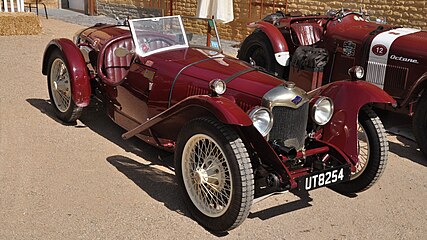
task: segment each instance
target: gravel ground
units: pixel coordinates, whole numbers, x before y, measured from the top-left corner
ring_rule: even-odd
[[[314,190],[304,197],[291,194],[276,195],[254,205],[248,218],[239,228],[220,236],[208,232],[192,220],[180,199],[173,171],[169,168],[172,164],[170,155],[136,140],[124,141],[120,137],[124,131],[109,120],[95,103],[84,110],[82,119],[74,126],[67,126],[60,123],[53,116],[46,85],[46,77],[41,74],[41,61],[45,45],[54,37],[70,37],[83,26],[68,23],[55,19],[46,20],[41,17],[44,31],[42,35],[0,37],[0,71],[1,75],[0,104],[0,239],[212,239],[216,238],[235,239],[426,239],[427,233],[427,161],[418,150],[414,142],[398,136],[389,136],[390,144],[389,162],[384,174],[378,183],[370,189],[353,197],[344,196],[325,188]]]

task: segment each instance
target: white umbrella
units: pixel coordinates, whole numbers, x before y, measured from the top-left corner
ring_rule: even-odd
[[[198,0],[198,4],[196,16],[202,18],[211,18],[213,17],[220,22],[227,23],[233,21],[234,17],[233,8],[233,0]]]

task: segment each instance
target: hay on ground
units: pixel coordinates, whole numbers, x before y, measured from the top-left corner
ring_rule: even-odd
[[[0,12],[0,36],[19,35],[35,35],[41,33],[42,29],[41,23],[39,18],[35,13],[21,12]]]

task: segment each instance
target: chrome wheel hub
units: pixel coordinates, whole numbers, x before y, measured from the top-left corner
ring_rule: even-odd
[[[52,64],[50,72],[50,80],[51,92],[54,103],[58,110],[62,112],[66,112],[71,105],[71,86],[69,74],[65,64],[62,59],[56,58]]]
[[[189,139],[184,147],[182,158],[182,174],[185,187],[188,194],[194,205],[205,215],[211,217],[218,217],[225,213],[229,208],[232,196],[232,180],[229,166],[225,154],[216,141],[207,135],[203,134],[196,134]]]
[[[196,171],[194,178],[196,183],[199,184],[207,183],[208,181],[209,175],[208,177],[207,171],[203,169],[200,169]]]

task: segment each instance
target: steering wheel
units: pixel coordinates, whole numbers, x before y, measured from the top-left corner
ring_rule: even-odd
[[[161,38],[159,37],[157,38],[153,38],[148,40],[146,43],[149,44],[153,42],[161,42],[166,44],[166,46],[171,46],[175,44],[175,42],[173,40],[165,38]]]
[[[362,14],[349,10],[351,9],[344,8],[340,8],[342,9],[334,10],[336,9],[331,9],[327,11],[326,15],[332,19],[330,20],[336,20],[339,22],[341,22],[343,18],[351,14],[357,14],[361,16],[362,16]]]
[[[342,8],[337,10],[335,9],[329,9],[326,13],[327,17],[328,17],[327,21],[323,24],[324,30],[323,34],[324,33],[326,32],[327,26],[330,21],[337,21],[340,23],[342,22],[343,18],[355,12],[351,11],[349,11],[351,10],[346,8]]]

